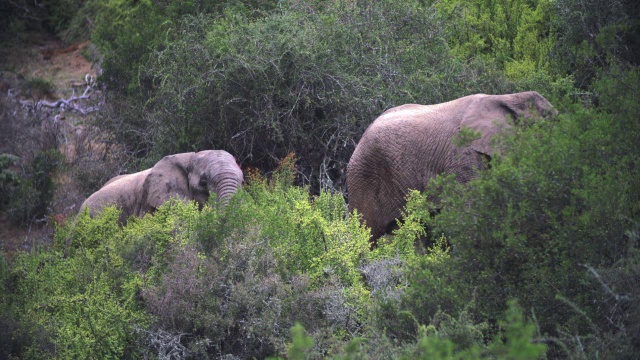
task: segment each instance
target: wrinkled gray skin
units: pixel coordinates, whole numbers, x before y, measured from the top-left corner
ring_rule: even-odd
[[[127,218],[134,215],[141,217],[145,214],[154,212],[158,207],[171,198],[179,198],[185,201],[194,200],[202,207],[208,200],[211,193],[216,193],[220,201],[226,204],[230,196],[240,188],[243,182],[243,173],[236,163],[235,158],[226,151],[218,150],[206,150],[198,152],[184,153],[166,156],[149,169],[137,173],[117,176],[108,181],[103,187],[91,195],[81,206],[80,211],[89,208],[91,216],[102,211],[106,207],[114,204],[121,208],[120,223],[125,224]]]
[[[401,215],[401,211],[406,202],[405,197],[410,189],[423,190],[429,180],[440,174],[456,174],[456,179],[464,183],[473,178],[479,169],[483,169],[493,153],[489,139],[498,132],[510,126],[506,119],[546,117],[557,113],[546,99],[536,92],[524,92],[515,94],[499,95],[475,94],[441,104],[429,105],[407,104],[387,110],[368,127],[352,155],[347,168],[347,186],[350,212],[357,208],[364,221],[371,228],[373,244]],[[464,127],[482,133],[481,137],[463,146],[456,146],[452,140]]]

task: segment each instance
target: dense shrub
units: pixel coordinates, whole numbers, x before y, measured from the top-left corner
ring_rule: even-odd
[[[563,0],[552,2],[553,12],[553,31],[557,36],[557,42],[551,53],[552,69],[556,73],[573,75],[576,85],[583,89],[587,89],[591,83],[597,76],[600,69],[608,69],[611,65],[615,66],[619,62],[636,66],[640,65],[640,45],[638,34],[640,34],[640,6],[634,0],[615,0],[611,1],[597,0]]]
[[[170,1],[144,1],[110,0],[101,2],[89,1],[83,8],[95,12],[95,27],[91,33],[91,38],[100,47],[104,72],[102,79],[110,89],[123,92],[142,102],[146,100],[156,84],[152,83],[153,77],[149,77],[148,70],[154,57],[174,42],[179,40],[182,32],[180,23],[183,17],[199,15],[208,17],[219,15],[227,6],[252,18],[254,11],[272,8],[276,2],[267,0],[243,1],[182,1],[178,3]]]
[[[480,179],[469,184],[464,191],[453,180],[435,183],[443,189],[444,210],[431,223],[436,234],[444,233],[452,247],[451,254],[459,268],[455,273],[474,291],[479,317],[487,319],[498,318],[503,311],[505,300],[515,296],[525,308],[533,309],[544,333],[558,335],[559,328],[568,333],[584,336],[592,331],[591,324],[614,331],[619,324],[611,324],[606,292],[587,269],[591,267],[608,272],[634,256],[638,243],[624,231],[631,230],[639,214],[638,183],[635,173],[639,159],[637,146],[639,109],[635,92],[620,92],[616,90],[620,83],[634,83],[638,73],[620,74],[619,80],[604,76],[600,81],[601,107],[591,110],[581,109],[561,117],[555,122],[542,123],[520,133],[507,144],[508,154],[492,162],[492,167]],[[623,279],[637,271],[631,268],[624,272]],[[581,310],[570,312],[567,306]]]
[[[287,279],[304,272],[317,281],[330,274],[334,274],[347,285],[356,287],[361,280],[357,269],[360,263],[368,254],[369,242],[369,231],[354,217],[347,216],[347,208],[343,197],[339,194],[325,192],[311,198],[307,189],[292,185],[295,172],[291,157],[287,157],[273,175],[273,180],[268,180],[256,174],[249,180],[250,186],[239,195],[235,203],[223,212],[215,211],[204,215],[203,227],[199,231],[198,239],[206,248],[223,246],[224,242],[239,237],[267,243],[277,258],[277,271]]]
[[[525,321],[521,309],[516,302],[509,302],[505,316],[505,320],[501,322],[498,336],[485,343],[478,334],[479,327],[471,323],[468,318],[454,319],[445,315],[438,319],[434,319],[434,324],[426,326],[421,324],[414,341],[399,345],[392,342],[386,336],[373,332],[362,338],[355,338],[343,347],[332,353],[333,357],[337,359],[373,359],[386,358],[409,359],[454,359],[487,358],[509,359],[513,358],[522,359],[535,359],[544,358],[546,351],[546,345],[533,342],[535,333],[535,324]],[[316,358],[313,347],[314,337],[305,334],[304,328],[298,324],[291,329],[293,339],[289,347],[288,354],[290,358],[300,359],[307,358]],[[462,338],[468,336],[474,340],[466,343]]]
[[[144,288],[143,295],[148,311],[157,317],[156,331],[166,331],[173,334],[185,334],[182,344],[192,353],[227,354],[242,358],[261,358],[276,353],[283,353],[289,327],[294,320],[303,321],[317,330],[327,323],[321,312],[325,299],[312,290],[304,275],[288,280],[275,273],[277,263],[265,243],[247,242],[231,246],[226,253],[214,253],[207,256],[191,247],[173,248],[171,258],[158,284]]]
[[[85,212],[58,229],[51,249],[41,248],[18,256],[8,272],[0,273],[3,284],[12,283],[1,290],[0,305],[9,312],[1,320],[8,325],[11,355],[36,358],[137,357],[159,355],[172,351],[194,355],[228,354],[242,358],[259,358],[285,352],[290,328],[297,320],[313,331],[325,351],[338,335],[357,331],[366,317],[367,293],[357,268],[368,253],[368,231],[354,218],[347,220],[344,200],[340,195],[323,194],[311,200],[307,189],[291,186],[293,170],[287,166],[286,174],[276,173],[274,182],[258,179],[223,209],[214,203],[199,212],[194,204],[169,203],[142,219],[132,218],[124,228],[117,226],[118,210],[109,208],[94,220]]]
[[[165,269],[173,245],[189,237],[198,211],[196,205],[168,204],[152,216],[137,221],[133,218],[126,228],[120,228],[117,223],[119,212],[114,208],[109,208],[95,219],[90,219],[87,211],[58,228],[51,248],[38,248],[28,253],[21,253],[13,262],[10,273],[11,287],[4,287],[2,294],[5,302],[19,325],[11,334],[11,338],[23,339],[24,343],[16,343],[13,355],[28,358],[140,358],[143,354],[143,334],[136,329],[147,329],[152,319],[140,299],[145,283],[154,283]]]
[[[16,37],[21,37],[23,31],[46,31],[57,35],[68,28],[73,18],[82,6],[84,1],[80,0],[52,0],[44,2],[36,2],[22,0],[5,2],[0,5],[0,34],[0,41],[10,40],[9,36]]]
[[[350,333],[358,330],[365,318],[368,297],[357,268],[368,253],[369,232],[355,219],[346,217],[346,207],[342,196],[324,193],[310,200],[308,189],[292,186],[292,164],[285,159],[283,166],[269,181],[255,175],[247,188],[236,195],[226,208],[212,207],[204,211],[195,226],[191,245],[176,247],[158,283],[144,290],[143,296],[151,313],[158,317],[157,328],[172,333],[192,334],[183,341],[191,352],[204,351],[209,354],[228,354],[241,358],[262,357],[285,352],[290,327],[299,322],[319,338],[323,348],[338,333]]]
[[[118,233],[116,222],[118,212],[112,211],[96,221],[100,223],[92,233],[85,233],[86,244],[77,244],[65,257],[64,248],[70,230],[58,232],[57,244],[60,250],[37,249],[30,253],[21,254],[16,260],[12,272],[15,284],[9,298],[19,310],[21,331],[29,335],[30,340],[21,352],[13,355],[31,358],[85,358],[90,357],[111,358],[116,357],[121,358],[127,354],[133,355],[131,328],[132,324],[144,324],[147,318],[139,309],[135,300],[135,295],[140,279],[136,273],[125,274],[121,258],[115,250],[115,237],[103,236],[102,229],[111,228],[112,235]]]
[[[15,192],[11,193],[11,199],[9,204],[6,209],[9,216],[15,221],[19,221],[27,223],[36,219],[40,219],[49,213],[49,207],[53,201],[55,188],[54,179],[58,170],[64,165],[64,159],[61,153],[56,149],[50,149],[36,154],[30,165],[31,168],[24,174]]]
[[[0,211],[4,211],[6,206],[8,205],[11,198],[10,194],[13,192],[20,182],[20,178],[17,174],[13,167],[14,167],[18,159],[16,156],[9,154],[0,154]]]
[[[0,116],[0,152],[2,156],[0,167],[0,187],[3,193],[0,197],[2,211],[6,213],[12,222],[28,224],[37,219],[41,219],[47,214],[54,197],[55,187],[55,178],[59,170],[64,169],[64,160],[62,155],[58,150],[61,129],[48,119],[45,114],[37,112],[33,113],[18,107],[11,98],[0,96],[0,101],[3,106]]]

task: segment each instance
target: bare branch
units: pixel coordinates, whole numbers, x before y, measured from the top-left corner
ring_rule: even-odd
[[[616,301],[619,302],[622,300],[630,300],[630,297],[626,295],[617,294],[613,292],[613,291],[608,285],[601,277],[597,271],[594,268],[587,264],[580,264],[584,267],[597,279],[608,294],[615,298]]]
[[[98,111],[100,110],[99,106],[86,107],[80,106],[77,102],[91,99],[92,95],[98,92],[95,88],[97,84],[95,78],[87,74],[85,77],[85,83],[86,87],[82,95],[79,96],[75,95],[75,89],[72,96],[67,99],[62,99],[52,102],[44,100],[40,100],[34,103],[24,100],[19,100],[20,104],[25,108],[36,110],[43,108],[59,108],[66,111],[77,112],[83,115]],[[12,90],[9,88],[9,95],[18,96],[12,94]]]
[[[157,352],[158,359],[169,360],[185,359],[189,357],[190,352],[181,342],[182,336],[189,335],[185,333],[173,334],[163,330],[153,331],[149,331],[139,327],[135,326],[134,331],[138,333],[146,334],[146,341],[149,347],[154,348]]]

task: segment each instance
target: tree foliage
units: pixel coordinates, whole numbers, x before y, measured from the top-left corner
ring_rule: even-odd
[[[558,41],[552,53],[552,60],[555,70],[559,73],[571,74],[574,78],[578,87],[586,89],[592,80],[596,79],[599,71],[608,69],[612,66],[619,66],[618,62],[635,66],[640,65],[640,45],[637,40],[640,32],[640,7],[637,2],[628,0],[601,1],[597,0],[565,0],[553,2],[554,14],[553,28],[557,34]]]
[[[536,73],[547,70],[547,57],[554,44],[555,38],[549,34],[552,14],[549,10],[552,2],[547,0],[512,0],[502,1],[480,0],[470,1],[448,0],[434,2],[439,10],[448,16],[452,24],[448,29],[447,38],[457,56],[464,58],[487,57],[496,61],[504,69],[505,75],[513,79],[520,79],[530,77]]]

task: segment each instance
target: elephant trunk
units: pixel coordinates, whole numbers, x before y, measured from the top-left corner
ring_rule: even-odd
[[[239,179],[235,172],[232,174],[223,174],[222,178],[217,182],[217,186],[211,191],[217,193],[217,200],[221,202],[222,204],[227,205],[231,197],[241,186],[242,182],[242,178],[240,175]]]

